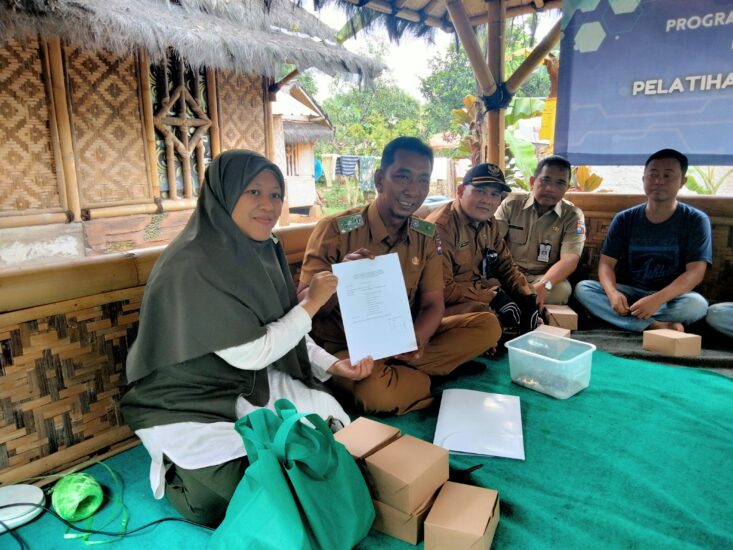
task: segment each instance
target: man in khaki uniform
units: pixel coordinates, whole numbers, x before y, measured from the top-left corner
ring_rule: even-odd
[[[402,414],[427,407],[432,401],[430,390],[430,375],[447,375],[459,365],[479,355],[497,344],[501,331],[495,316],[484,311],[444,317],[442,263],[436,249],[433,224],[411,216],[427,197],[433,157],[431,148],[415,138],[401,137],[389,143],[383,151],[380,169],[375,172],[375,186],[379,194],[372,204],[322,219],[316,226],[307,245],[301,275],[299,292],[306,288],[315,273],[330,269],[332,264],[366,258],[394,252],[398,255],[412,312],[418,351],[375,362],[371,376],[357,382],[333,376],[333,383],[340,389],[351,393],[357,406],[367,413],[381,412]],[[313,319],[312,337],[329,352],[342,356],[346,354],[346,342],[339,308],[335,295]]]
[[[498,222],[494,218],[494,214],[504,198],[511,191],[500,168],[494,164],[484,163],[470,169],[457,189],[458,198],[431,213],[426,219],[436,224],[439,237],[439,252],[443,259],[444,294],[447,313],[461,313],[475,311],[492,311],[496,313],[505,332],[515,334],[536,328],[538,310],[534,293],[526,278],[518,269],[501,235]]]
[[[531,193],[512,196],[502,203],[495,215],[512,256],[533,287],[540,304],[567,304],[572,290],[567,277],[574,272],[579,262],[585,239],[585,225],[582,211],[563,198],[571,182],[571,167],[567,160],[558,156],[549,156],[539,161],[534,177],[530,179]]]

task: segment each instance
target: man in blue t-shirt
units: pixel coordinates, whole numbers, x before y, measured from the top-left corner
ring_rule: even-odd
[[[613,219],[601,252],[598,271],[599,282],[588,280],[580,282],[575,288],[575,296],[590,312],[604,320],[623,329],[639,332],[649,329],[667,328],[684,332],[684,326],[705,317],[708,305],[704,297],[692,290],[701,283],[712,258],[711,224],[706,214],[686,204],[677,202],[677,194],[685,182],[688,165],[688,158],[677,150],[663,149],[651,155],[645,165],[643,180],[647,203],[620,212]],[[616,275],[617,264],[624,266],[631,284],[617,284]]]

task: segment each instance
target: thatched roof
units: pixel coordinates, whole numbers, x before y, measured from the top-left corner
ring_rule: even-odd
[[[351,18],[350,23],[355,31],[362,27],[384,26],[391,39],[397,41],[405,33],[431,38],[434,29],[441,29],[447,32],[453,32],[453,25],[447,11],[446,0],[323,0],[341,5]],[[506,0],[506,12],[508,17],[546,10],[561,8],[562,0]],[[460,0],[473,26],[487,23],[487,4],[498,0]],[[345,37],[356,33],[342,30]]]
[[[283,121],[284,138],[285,144],[298,143],[310,143],[321,140],[331,140],[334,136],[334,130],[328,126],[324,126],[323,123],[309,122]]]
[[[369,79],[376,77],[383,68],[382,64],[348,51],[333,40],[336,31],[288,0],[136,0],[0,0],[0,41],[10,37],[20,37],[38,34],[45,38],[57,36],[88,47],[106,49],[125,55],[139,48],[145,49],[153,61],[162,60],[170,47],[192,66],[232,69],[243,72],[275,76],[282,63],[289,63],[301,70],[314,67],[328,74],[347,73],[358,74]]]

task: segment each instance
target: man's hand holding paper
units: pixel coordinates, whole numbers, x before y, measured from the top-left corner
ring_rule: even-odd
[[[392,253],[369,259],[356,259],[332,265],[333,272],[339,279],[337,293],[350,357],[356,362],[370,355],[376,360],[417,350],[418,346],[403,277],[397,253]],[[360,250],[353,254],[362,255]]]

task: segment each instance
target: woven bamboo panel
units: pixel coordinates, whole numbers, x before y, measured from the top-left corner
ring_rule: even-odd
[[[110,204],[151,198],[152,193],[147,171],[144,146],[143,117],[138,95],[138,82],[136,64],[133,55],[123,58],[111,53],[102,51],[90,52],[68,44],[65,48],[68,76],[71,86],[70,97],[80,199],[82,207],[93,207],[100,204]]]
[[[708,269],[701,288],[702,293],[710,302],[733,301],[733,285],[729,284],[733,276],[733,219],[728,224],[717,221],[713,224],[713,264]],[[602,216],[586,217],[586,241],[580,264],[572,278],[575,282],[588,278],[598,280],[598,265],[602,246],[612,220],[612,216]],[[625,281],[622,273],[618,280]]]
[[[42,73],[42,62],[39,53],[39,42],[34,38],[25,42],[9,39],[0,48],[0,131],[3,138],[0,142],[0,158],[4,159],[0,166],[0,212],[27,211],[62,207],[49,123],[50,111]]]
[[[48,315],[48,306],[44,306],[44,316],[0,327],[0,479],[2,483],[12,482],[60,468],[81,457],[86,456],[130,437],[132,433],[124,424],[118,405],[120,383],[129,346],[136,333],[143,287],[139,287],[115,294],[113,302],[105,295],[58,303],[54,314]],[[33,316],[34,309],[26,310]]]
[[[263,83],[260,76],[243,74],[230,71],[218,71],[219,119],[222,151],[233,149],[247,149],[266,154],[266,139]]]

